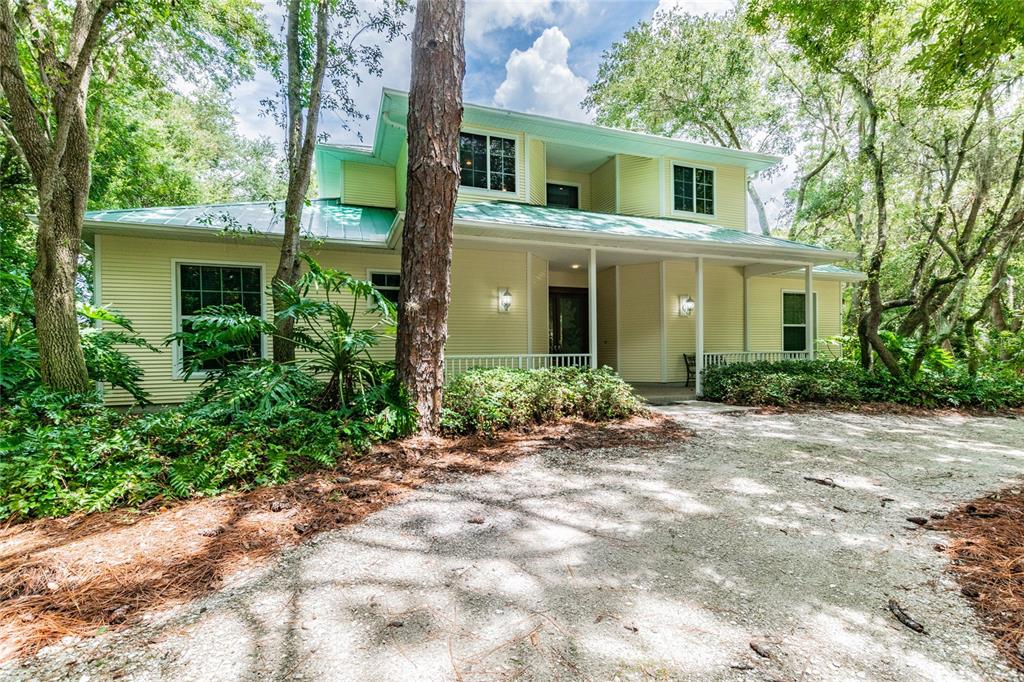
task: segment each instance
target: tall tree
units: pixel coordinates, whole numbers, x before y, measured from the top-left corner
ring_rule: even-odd
[[[75,285],[83,222],[91,179],[91,154],[101,114],[104,90],[117,89],[120,78],[152,76],[157,68],[155,54],[158,44],[164,61],[179,65],[191,58],[205,62],[206,69],[216,67],[212,37],[217,34],[228,53],[241,46],[251,26],[243,10],[252,10],[244,0],[207,3],[201,1],[130,3],[119,0],[79,0],[76,4],[21,2],[13,12],[10,0],[0,0],[0,84],[10,117],[0,120],[0,129],[9,144],[18,151],[30,173],[38,201],[36,261],[31,278],[33,291],[42,382],[51,388],[80,392],[91,388],[80,343],[75,304]]]
[[[398,311],[399,323],[396,351],[397,376],[410,392],[418,411],[418,424],[422,434],[435,434],[439,428],[444,377],[444,346],[447,339],[447,316],[449,303],[454,211],[459,182],[458,143],[463,111],[462,86],[465,73],[464,27],[465,0],[419,0],[413,35],[412,70],[408,122],[408,163],[407,207],[402,238],[402,262]]]
[[[718,16],[698,16],[675,10],[657,14],[651,21],[639,23],[605,53],[597,77],[584,104],[596,112],[598,123],[672,137],[686,135],[711,144],[764,153],[787,153],[791,148],[784,100],[779,96],[780,80],[767,59],[767,45],[753,33],[737,10]],[[747,183],[747,192],[757,214],[760,231],[767,236],[771,232],[764,205],[751,176]]]
[[[349,120],[366,117],[358,109],[348,88],[361,84],[361,72],[380,75],[383,53],[380,46],[369,41],[380,35],[389,43],[404,29],[403,17],[408,7],[408,0],[389,0],[368,6],[355,0],[288,0],[283,67],[277,66],[275,72],[283,90],[284,112],[276,112],[273,101],[265,102],[286,130],[287,187],[284,214],[284,232],[277,269],[273,278],[275,309],[288,306],[277,292],[280,284],[295,285],[300,273],[301,219],[309,188],[315,145],[320,140],[319,126],[322,109],[340,111],[342,124],[347,126]],[[295,347],[290,339],[295,320],[289,317],[278,320],[274,346],[274,358],[278,363],[294,360]]]

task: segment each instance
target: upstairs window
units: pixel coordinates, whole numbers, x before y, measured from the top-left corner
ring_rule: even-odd
[[[559,207],[575,209],[579,208],[579,186],[548,183],[546,189],[546,205],[550,207]]]
[[[673,170],[673,206],[675,211],[708,215],[714,215],[715,211],[714,200],[714,170],[678,165],[674,165]]]
[[[512,193],[516,192],[516,140],[494,136],[462,132],[459,141],[459,156],[462,186]]]

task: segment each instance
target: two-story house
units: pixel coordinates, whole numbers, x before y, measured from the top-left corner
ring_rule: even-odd
[[[608,365],[630,382],[682,382],[706,366],[738,359],[812,358],[825,338],[841,332],[842,284],[864,276],[832,265],[853,258],[853,254],[747,233],[747,176],[780,162],[776,157],[467,104],[460,141],[461,184],[454,220],[454,241],[447,369],[456,373],[475,366],[539,367],[568,364]],[[234,302],[271,317],[267,286],[277,264],[284,202],[95,211],[86,215],[86,235],[95,248],[95,296],[100,303],[122,311],[155,346],[204,305]],[[312,238],[306,249],[324,264],[368,279],[397,300],[407,165],[407,93],[383,91],[372,147],[321,145],[315,155],[320,197],[303,214],[304,231]],[[181,401],[199,381],[182,379],[180,349],[158,354],[130,348],[145,370],[144,385],[156,403]],[[131,402],[121,391],[107,391],[110,403]]]

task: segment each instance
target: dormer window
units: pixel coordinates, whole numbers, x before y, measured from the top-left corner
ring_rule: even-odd
[[[714,196],[714,171],[709,169],[680,165],[673,165],[673,207],[676,212],[694,213],[706,215],[715,215]]]
[[[512,193],[516,192],[516,140],[495,136],[462,132],[459,141],[459,155],[462,186]]]

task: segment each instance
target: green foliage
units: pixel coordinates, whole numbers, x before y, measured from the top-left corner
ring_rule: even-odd
[[[140,403],[146,403],[146,394],[140,384],[144,373],[137,361],[123,352],[123,346],[132,346],[160,352],[134,331],[130,321],[115,311],[83,303],[78,306],[81,340],[90,379],[124,389]],[[34,312],[28,279],[13,273],[0,271],[0,280],[8,290],[17,290],[21,296],[12,296],[7,300],[14,301],[0,314],[0,392],[6,396],[32,389],[39,383],[38,352],[33,318]],[[101,328],[97,327],[97,323],[106,324]]]
[[[263,401],[254,392],[258,387],[287,385],[292,395],[313,390],[309,378],[294,368],[279,368],[266,364],[231,377],[236,389],[248,381],[249,387],[240,391],[247,399],[232,396],[226,405],[213,396],[199,397],[179,408],[151,414],[128,414],[103,406],[93,395],[75,396],[49,393],[40,388],[24,393],[0,407],[0,519],[65,515],[77,511],[97,511],[139,503],[158,495],[181,498],[280,483],[305,470],[333,466],[339,458],[363,451],[373,443],[405,433],[414,416],[405,395],[392,384],[367,393],[356,404],[341,410],[321,411],[284,396],[281,391]]]
[[[921,407],[961,407],[994,410],[1024,406],[1024,378],[994,374],[972,376],[957,367],[945,372],[928,372],[913,380],[899,380],[884,372],[869,372],[850,362],[817,360],[812,362],[803,361],[738,363],[710,368],[704,374],[704,398],[711,400],[739,404],[784,406],[802,403],[847,404],[867,402],[889,402]]]
[[[469,371],[456,377],[445,388],[441,427],[447,432],[457,434],[480,432],[489,433],[502,429],[519,429],[530,425],[557,420],[566,417],[579,417],[592,420],[604,420],[628,417],[643,411],[642,402],[628,385],[613,371],[607,368],[592,370],[588,368],[556,368],[533,370],[496,368]]]

